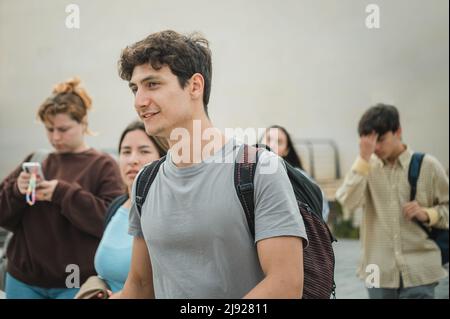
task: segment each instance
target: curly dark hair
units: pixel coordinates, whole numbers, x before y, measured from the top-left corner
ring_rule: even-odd
[[[363,136],[376,132],[379,137],[390,131],[395,132],[399,129],[400,125],[400,120],[399,113],[396,107],[391,105],[379,103],[370,108],[364,113],[359,122],[358,129],[359,136]]]
[[[126,47],[122,52],[118,65],[119,73],[120,77],[129,82],[135,67],[141,65],[148,63],[156,70],[158,70],[165,65],[169,67],[172,73],[177,76],[180,85],[183,89],[191,77],[196,73],[202,74],[204,81],[204,91],[203,95],[204,111],[208,114],[207,107],[209,100],[211,87],[212,67],[211,52],[209,48],[209,42],[199,34],[195,33],[186,36],[171,30],[167,30],[151,34],[144,39]]]

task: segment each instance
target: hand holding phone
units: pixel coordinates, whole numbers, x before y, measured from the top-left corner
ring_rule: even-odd
[[[39,183],[45,180],[40,163],[38,162],[26,162],[22,164],[22,168],[23,170],[20,174],[17,180],[17,185],[20,193],[24,195],[26,194],[30,183],[31,174],[34,173],[36,174],[36,187],[39,188]]]
[[[23,195],[25,195],[27,191],[29,184],[31,175],[25,171],[22,171],[18,177],[17,181],[17,185],[19,192]]]
[[[58,180],[53,180],[47,181],[44,176],[40,162],[26,162],[22,164],[23,171],[19,175],[17,183],[19,191],[27,196],[27,201],[30,205],[34,205],[35,201],[51,201],[55,189],[58,183]],[[36,178],[34,181],[32,178],[32,174],[36,174]]]
[[[39,181],[45,180],[45,179],[40,162],[24,162],[22,165],[22,169],[29,174],[35,173]]]

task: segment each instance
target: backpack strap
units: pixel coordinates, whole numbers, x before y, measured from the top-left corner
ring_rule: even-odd
[[[120,207],[129,199],[128,194],[124,194],[117,197],[112,201],[107,210],[106,216],[105,218],[104,229],[106,229],[107,225],[108,225],[112,218]]]
[[[255,239],[254,196],[254,179],[258,158],[259,149],[248,145],[244,144],[239,150],[234,166],[234,182],[237,195],[244,210],[248,225],[253,239]]]
[[[408,172],[408,179],[410,186],[411,190],[410,191],[410,201],[411,201],[415,200],[417,191],[417,183],[419,178],[421,167],[425,154],[421,153],[414,153],[412,156]],[[417,223],[417,225],[421,228],[430,236],[431,232],[427,227],[416,219],[413,220]]]
[[[411,188],[410,195],[410,201],[411,201],[415,200],[416,196],[417,188],[417,184],[420,173],[421,166],[424,158],[425,154],[421,153],[414,153],[412,156],[409,167],[408,176],[408,180]]]
[[[136,183],[136,188],[135,201],[138,211],[138,212],[141,217],[141,210],[151,186],[157,174],[162,163],[166,161],[166,156],[163,157],[156,161],[155,161],[148,165],[144,166],[144,167],[138,177]]]

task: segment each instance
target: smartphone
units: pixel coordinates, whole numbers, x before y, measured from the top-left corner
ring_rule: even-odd
[[[36,173],[42,180],[46,180],[45,179],[40,162],[24,162],[22,165],[22,169],[26,172],[31,174],[32,172]]]

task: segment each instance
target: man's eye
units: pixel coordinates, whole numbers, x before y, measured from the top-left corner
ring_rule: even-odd
[[[156,87],[158,84],[159,83],[153,82],[148,82],[147,85],[147,87],[152,88]]]

